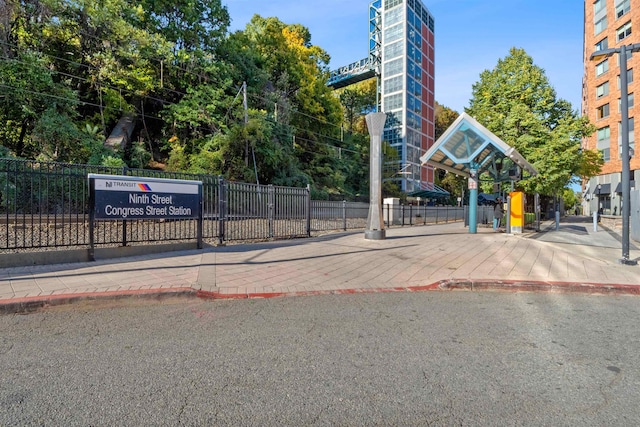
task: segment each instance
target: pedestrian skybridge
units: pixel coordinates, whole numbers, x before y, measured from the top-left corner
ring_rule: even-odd
[[[337,89],[348,86],[352,84],[372,78],[376,76],[376,68],[371,57],[354,62],[331,72],[326,86],[330,86],[334,89]]]
[[[537,170],[516,150],[504,142],[466,113],[462,113],[427,152],[420,159],[422,164],[428,164],[436,168],[445,170],[466,177],[471,177],[471,171],[476,171],[477,176],[487,172],[495,182],[512,180],[518,175],[514,170],[516,166],[532,176],[537,175]]]

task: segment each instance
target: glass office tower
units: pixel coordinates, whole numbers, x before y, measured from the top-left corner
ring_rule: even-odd
[[[409,193],[427,188],[434,180],[433,167],[420,165],[420,156],[434,144],[434,18],[420,0],[375,0],[370,5],[370,57],[373,64],[379,63],[381,90],[381,110],[388,115],[384,133],[384,140],[397,150],[398,162],[386,162],[386,176],[391,176],[400,184],[402,191]]]

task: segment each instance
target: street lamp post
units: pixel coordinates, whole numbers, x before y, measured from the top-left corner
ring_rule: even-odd
[[[595,52],[590,56],[591,60],[599,60],[617,53],[619,58],[620,74],[621,108],[621,140],[622,184],[621,188],[622,192],[622,257],[619,262],[626,265],[636,265],[638,261],[629,259],[629,231],[630,209],[630,159],[629,142],[628,109],[627,52],[631,53],[640,51],[640,43],[625,45],[615,48],[606,49]]]

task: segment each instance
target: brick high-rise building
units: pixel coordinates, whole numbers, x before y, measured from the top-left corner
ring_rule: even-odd
[[[602,153],[605,161],[601,174],[583,183],[585,214],[601,209],[604,214],[621,215],[621,175],[622,171],[621,152],[620,71],[618,54],[595,61],[590,59],[594,52],[640,42],[640,0],[585,0],[584,47],[584,66],[582,112],[597,127],[597,131],[590,137],[583,140],[583,148],[596,149]],[[629,121],[629,142],[631,149],[630,172],[631,188],[638,188],[634,183],[640,184],[640,152],[633,152],[635,113],[637,109],[634,105],[634,94],[640,94],[640,53],[628,53],[627,62]]]

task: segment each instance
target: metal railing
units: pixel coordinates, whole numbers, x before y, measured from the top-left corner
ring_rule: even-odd
[[[202,237],[205,242],[221,244],[230,241],[248,241],[305,237],[324,231],[366,229],[369,203],[339,201],[315,201],[310,199],[310,189],[230,182],[217,176],[110,167],[8,159],[0,159],[0,252],[57,248],[89,248],[89,190],[87,174],[91,173],[159,178],[195,180],[203,182],[203,212]],[[94,246],[124,246],[132,244],[154,244],[172,241],[195,241],[197,237],[197,219],[172,219],[168,220],[115,220],[94,222]],[[387,226],[406,226],[458,221],[463,220],[463,209],[455,207],[399,206],[384,205],[383,212]]]

